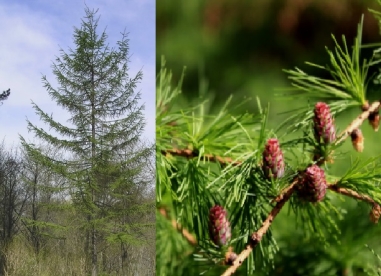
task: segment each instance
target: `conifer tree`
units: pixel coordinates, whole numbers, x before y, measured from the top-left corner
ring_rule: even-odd
[[[164,57],[157,81],[157,124],[156,129],[157,149],[156,153],[157,163],[157,275],[366,275],[380,275],[380,251],[376,225],[381,215],[381,160],[379,154],[367,160],[353,157],[353,153],[360,152],[364,149],[366,141],[360,128],[372,128],[372,135],[378,135],[380,99],[369,101],[368,84],[378,80],[379,76],[368,74],[368,70],[379,67],[380,59],[378,43],[369,62],[361,57],[362,18],[353,45],[348,45],[344,37],[340,42],[334,37],[335,49],[326,49],[331,61],[329,65],[307,64],[324,71],[326,78],[314,76],[297,68],[285,71],[293,89],[287,89],[286,97],[294,100],[302,98],[313,104],[291,111],[277,129],[270,129],[267,125],[269,109],[261,107],[261,100],[257,99],[259,113],[244,112],[235,116],[229,100],[217,114],[209,114],[207,100],[194,106],[180,105],[182,77],[177,86],[173,87],[172,73],[166,68]],[[335,119],[343,116],[343,112],[356,108],[358,115],[352,118],[344,117],[347,126],[340,130],[335,123]],[[288,242],[276,240],[274,225],[280,212],[286,221],[278,231],[288,238]],[[347,171],[340,176],[335,172],[333,164],[338,158],[347,160]],[[361,213],[361,220],[348,224],[348,216]],[[353,151],[349,152],[342,150],[346,140],[351,140]],[[357,205],[342,204],[343,197],[355,201]],[[377,18],[381,23],[381,12],[372,11]],[[336,250],[335,245],[342,243],[345,250]],[[348,231],[353,239],[346,239]],[[284,261],[278,261],[277,256],[283,257]]]
[[[9,97],[10,93],[10,89],[9,89],[5,91],[3,91],[0,95],[0,102],[5,100]]]
[[[129,74],[129,41],[125,31],[115,48],[108,45],[106,31],[99,33],[97,11],[86,8],[85,15],[80,27],[74,30],[74,48],[67,52],[61,49],[59,54],[52,66],[59,87],[54,88],[44,75],[43,84],[52,99],[70,115],[67,125],[61,123],[42,110],[37,104],[33,103],[33,107],[40,118],[49,128],[49,130],[38,127],[28,120],[28,129],[43,141],[62,153],[58,158],[45,153],[32,143],[28,143],[21,137],[22,143],[29,156],[66,179],[69,183],[65,188],[70,193],[71,199],[78,212],[83,215],[83,219],[79,218],[80,223],[79,228],[85,230],[85,250],[88,254],[88,268],[94,276],[98,274],[98,252],[106,247],[105,243],[117,241],[122,244],[143,242],[144,238],[139,234],[141,229],[148,226],[144,224],[131,223],[129,217],[152,208],[152,204],[139,205],[134,191],[138,190],[135,186],[140,184],[136,181],[144,166],[143,160],[152,154],[151,147],[145,147],[136,151],[145,124],[143,114],[144,106],[139,103],[141,93],[136,91],[137,86],[142,79],[141,70],[132,78]]]

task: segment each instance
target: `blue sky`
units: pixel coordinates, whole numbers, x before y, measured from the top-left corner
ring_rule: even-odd
[[[11,96],[0,107],[0,141],[4,139],[6,144],[15,146],[19,143],[18,134],[32,141],[34,137],[32,133],[28,133],[27,128],[26,118],[47,130],[47,126],[39,122],[39,118],[35,114],[31,104],[32,99],[43,110],[49,114],[53,113],[53,119],[65,124],[68,118],[68,114],[51,100],[40,79],[44,74],[53,87],[58,87],[51,69],[52,62],[59,53],[60,48],[67,51],[70,47],[74,48],[73,39],[74,27],[80,27],[81,21],[85,14],[85,4],[91,9],[99,9],[98,14],[100,18],[98,28],[99,32],[106,30],[109,46],[114,46],[121,37],[120,33],[125,30],[129,33],[128,37],[130,41],[130,76],[133,77],[140,68],[143,72],[143,80],[138,87],[142,96],[142,101],[145,105],[145,113],[147,125],[143,137],[153,142],[155,130],[155,10],[155,0],[89,0],[85,1],[75,0],[36,0],[32,1],[22,0],[0,0],[0,27],[1,31],[0,54],[0,92],[9,88],[11,89]]]

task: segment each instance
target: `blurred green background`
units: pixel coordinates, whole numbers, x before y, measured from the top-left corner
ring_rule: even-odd
[[[381,42],[381,38],[378,23],[367,9],[372,8],[381,11],[381,7],[375,1],[345,0],[334,1],[330,0],[195,0],[187,1],[161,0],[156,3],[157,17],[156,21],[157,35],[156,45],[158,73],[163,54],[168,68],[173,71],[174,81],[179,81],[183,67],[187,67],[182,89],[185,103],[199,102],[201,97],[211,100],[211,113],[216,112],[230,95],[234,95],[233,102],[240,103],[243,98],[249,97],[254,99],[242,107],[242,111],[256,112],[257,108],[255,99],[258,95],[264,107],[270,102],[269,128],[274,128],[286,118],[281,113],[297,106],[306,104],[308,100],[302,98],[292,101],[279,100],[275,95],[277,88],[289,87],[290,83],[282,69],[300,68],[312,74],[318,74],[322,71],[314,72],[311,67],[305,65],[306,61],[324,65],[329,62],[325,47],[333,49],[332,33],[341,42],[341,35],[345,35],[348,45],[352,45],[362,13],[364,16],[362,44]],[[368,216],[370,206],[341,197],[344,205],[351,210],[343,221],[339,222],[342,233],[337,243],[332,239],[332,245],[328,248],[319,244],[303,243],[303,232],[295,229],[285,209],[274,222],[273,229],[280,246],[280,251],[276,257],[276,268],[270,275],[365,275],[364,268],[366,262],[374,262],[381,267],[381,263],[375,257],[363,244],[367,244],[378,252],[381,251],[380,241],[381,231],[380,226],[370,224]],[[381,154],[380,133],[375,133],[366,122],[361,128],[365,137],[365,148],[363,153],[354,153],[349,139],[341,149],[348,153],[345,159],[336,160],[332,172],[341,176],[350,165],[348,156],[367,158]],[[340,131],[360,113],[357,108],[343,113],[335,120]],[[370,83],[368,97],[370,101],[380,98],[380,87]],[[369,58],[372,52],[368,49],[362,49],[363,58]],[[200,95],[202,91],[207,91],[206,95]],[[370,75],[378,71],[373,70]]]

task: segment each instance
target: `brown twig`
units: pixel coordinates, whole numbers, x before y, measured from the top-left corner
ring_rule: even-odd
[[[372,209],[369,215],[370,220],[374,223],[378,223],[378,221],[381,215],[381,206],[373,199],[369,196],[360,194],[355,191],[345,188],[339,187],[335,184],[333,184],[328,186],[329,189],[340,194],[351,197],[355,199],[360,200],[367,202],[372,205]]]
[[[283,200],[286,194],[287,196],[289,192],[289,191],[293,189],[294,189],[294,187],[297,182],[297,176],[293,181],[291,185],[290,185],[286,188],[283,190],[282,191],[273,201],[274,202],[279,202]]]
[[[373,205],[376,204],[377,204],[372,198],[366,195],[362,195],[358,193],[357,192],[346,188],[340,187],[336,184],[330,184],[332,185],[328,185],[328,189],[329,189],[340,194],[354,198],[360,200],[365,201]]]
[[[380,101],[376,101],[371,104],[368,109],[362,112],[358,117],[354,119],[350,125],[339,135],[339,139],[337,140],[336,144],[338,144],[345,140],[353,131],[361,126],[364,121],[368,118],[370,114],[376,112],[380,107],[381,103]]]
[[[215,156],[210,154],[206,154],[201,157],[202,161],[203,160],[211,162],[218,162],[222,165],[225,165],[230,164],[234,166],[238,166],[243,162],[239,161],[236,161],[229,157],[227,157]],[[166,150],[162,150],[161,153],[165,155],[170,154],[170,155],[186,157],[187,158],[193,158],[198,157],[198,153],[189,149],[170,149]]]
[[[285,204],[289,199],[294,191],[294,188],[297,183],[296,179],[288,188],[284,190],[284,193],[282,193],[282,196],[278,196],[279,200],[259,229],[251,235],[251,238],[245,249],[239,254],[237,258],[234,262],[233,265],[228,268],[221,276],[228,276],[233,274],[243,262],[250,254],[254,248],[258,245],[267,231],[271,225],[273,221]]]
[[[176,220],[172,219],[171,222],[172,226],[179,231],[181,231],[181,233],[188,242],[190,245],[195,246],[197,245],[197,241],[195,237],[186,229],[182,228],[181,225],[176,222]],[[159,208],[159,210],[160,214],[164,216],[165,218],[169,219],[169,217],[165,208]]]

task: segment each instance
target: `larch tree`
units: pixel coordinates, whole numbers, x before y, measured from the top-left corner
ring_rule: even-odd
[[[80,227],[86,231],[85,247],[89,272],[93,275],[97,275],[100,267],[98,256],[101,246],[105,247],[105,242],[114,241],[117,235],[121,242],[129,243],[134,235],[134,228],[128,227],[125,217],[140,211],[136,208],[130,208],[127,203],[133,196],[129,191],[133,185],[133,174],[139,174],[139,168],[130,165],[140,158],[144,158],[152,152],[152,148],[145,148],[136,152],[123,153],[133,145],[139,143],[145,124],[143,113],[144,107],[140,102],[140,92],[135,91],[142,78],[142,70],[133,77],[129,76],[129,41],[124,31],[115,48],[108,45],[106,41],[108,36],[105,31],[99,33],[97,11],[86,8],[81,27],[74,30],[74,40],[75,48],[68,51],[60,50],[60,56],[53,62],[52,69],[58,83],[58,88],[54,88],[44,75],[42,79],[44,86],[53,100],[70,114],[68,125],[60,124],[33,102],[33,106],[40,119],[55,133],[43,129],[28,121],[28,129],[39,138],[64,153],[58,159],[44,153],[21,137],[22,143],[28,153],[41,163],[67,179],[72,202],[83,218]]]
[[[0,102],[5,100],[9,97],[10,93],[10,89],[9,89],[5,91],[3,91],[0,95]]]

